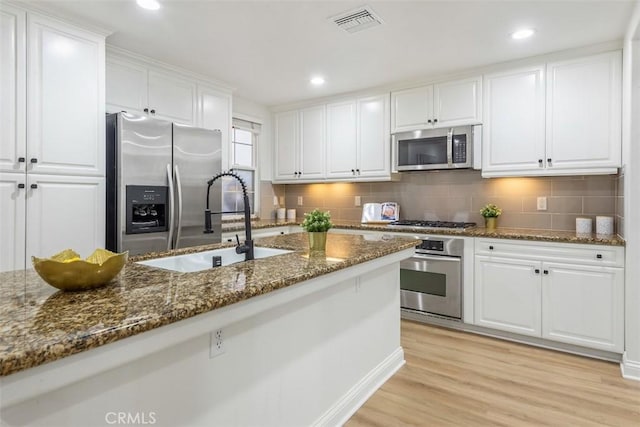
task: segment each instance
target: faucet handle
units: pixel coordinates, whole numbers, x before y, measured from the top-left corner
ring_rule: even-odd
[[[235,235],[236,239],[237,245],[240,246],[240,242],[238,234]]]

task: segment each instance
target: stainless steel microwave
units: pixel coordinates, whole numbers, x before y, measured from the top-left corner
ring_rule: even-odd
[[[458,169],[471,168],[473,164],[473,158],[474,134],[480,132],[481,126],[460,126],[426,130],[420,130],[397,133],[392,136],[394,160],[394,168],[398,171],[432,170],[443,169]]]

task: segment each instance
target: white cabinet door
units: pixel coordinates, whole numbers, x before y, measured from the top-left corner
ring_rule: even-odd
[[[26,72],[25,63],[25,12],[14,8],[4,3],[0,3],[0,171],[7,171],[16,172],[25,170],[26,149],[25,128],[25,99],[26,95],[25,76]]]
[[[149,110],[150,114],[154,116],[183,124],[194,125],[196,120],[196,85],[194,82],[175,76],[151,70],[148,72],[148,92]]]
[[[392,133],[410,130],[421,129],[432,126],[433,110],[433,86],[426,86],[424,87],[416,88],[394,92],[391,95],[392,112],[391,110],[392,129]]]
[[[552,169],[615,168],[621,166],[621,51],[615,51],[583,58],[547,64],[547,124],[546,135],[548,168]]]
[[[326,128],[326,120],[325,105],[300,110],[299,114],[300,120],[300,138],[299,155],[300,159],[299,178],[304,180],[315,179],[324,179],[325,173],[326,140],[325,136]]]
[[[198,88],[198,107],[197,105],[198,115],[197,126],[202,128],[214,130],[218,128],[221,132],[222,158],[223,160],[222,168],[226,170],[229,166],[228,164],[230,145],[230,135],[232,124],[232,98],[230,93],[220,91],[200,85]]]
[[[104,176],[105,136],[104,38],[64,25],[58,21],[48,19],[36,14],[30,14],[28,18],[27,109],[28,113],[27,130],[29,171],[40,173]]]
[[[274,180],[290,180],[297,179],[299,170],[298,154],[299,136],[299,114],[297,110],[275,114],[275,151]]]
[[[475,256],[475,301],[474,308],[476,325],[537,337],[541,337],[541,278],[540,274],[541,262],[483,256]]]
[[[545,162],[545,91],[544,64],[517,70],[485,75],[484,80],[484,110],[482,168],[483,176],[493,172],[502,172],[532,170],[543,170]]]
[[[146,67],[130,62],[113,58],[109,58],[106,64],[106,100],[108,112],[116,112],[125,111],[132,113],[144,114],[144,109],[148,109],[147,89],[148,91],[147,72]]]
[[[355,178],[357,166],[357,132],[356,109],[356,100],[344,102],[334,103],[326,105],[327,123],[327,178]]]
[[[433,96],[434,103],[433,112],[434,127],[455,126],[482,123],[481,89],[482,85],[480,76],[474,78],[442,83],[434,85]]]
[[[360,99],[357,101],[358,121],[358,155],[359,159],[358,166],[359,171],[357,176],[368,177],[388,177],[390,174],[390,162],[391,144],[389,128],[389,96],[388,94],[379,96]]]
[[[20,188],[20,186],[26,187],[26,175],[22,173],[0,173],[0,203],[2,207],[0,210],[0,271],[20,270],[25,268],[25,214],[26,210],[25,201],[26,188]]]
[[[90,255],[95,249],[104,247],[105,227],[105,189],[104,178],[44,175],[30,174],[27,180],[27,223],[26,256],[29,260],[31,256],[48,257],[68,248],[75,250],[83,257]]]
[[[622,268],[579,266],[555,263],[543,263],[544,272],[542,285],[543,299],[543,338],[609,351],[621,353],[624,349],[624,274]]]

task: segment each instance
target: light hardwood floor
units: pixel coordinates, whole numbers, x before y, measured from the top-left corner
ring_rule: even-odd
[[[619,364],[591,359],[491,338],[402,320],[402,343],[407,363],[369,399],[347,423],[346,427],[375,426],[539,426],[543,425],[566,426],[592,426],[597,425],[640,426],[640,382],[622,379]]]

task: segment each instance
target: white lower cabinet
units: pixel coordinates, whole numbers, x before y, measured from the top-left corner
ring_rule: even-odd
[[[624,348],[624,247],[536,242],[525,243],[507,240],[476,239],[474,305],[474,321],[475,325],[606,351],[621,353]]]
[[[0,271],[7,271],[24,269],[25,265],[25,225],[26,199],[25,201],[26,188],[20,188],[25,186],[25,174],[15,173],[0,173],[0,200],[2,200],[2,207],[0,210]]]
[[[541,336],[541,286],[539,273],[540,269],[540,262],[515,259],[505,259],[482,256],[477,256],[475,262],[475,321],[477,325],[533,336]]]
[[[30,256],[48,257],[65,249],[73,249],[83,257],[90,255],[95,249],[104,247],[105,227],[105,185],[104,178],[40,175],[30,174],[27,179],[26,198],[27,202],[26,229],[26,249],[27,265],[30,266]]]
[[[617,352],[623,352],[624,330],[624,276],[622,268],[579,266],[555,263],[544,263],[544,272],[542,286],[542,337],[567,343]]]

